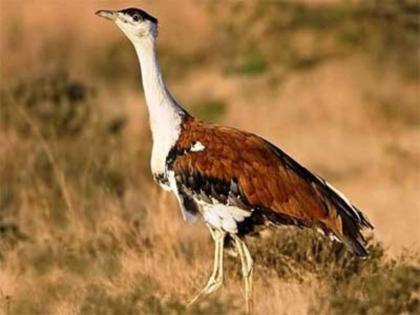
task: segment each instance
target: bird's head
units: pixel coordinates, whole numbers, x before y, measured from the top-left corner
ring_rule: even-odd
[[[134,8],[126,8],[128,9],[116,10],[100,10],[96,12],[96,15],[100,16],[115,22],[115,23],[129,39],[133,42],[145,37],[156,37],[158,29],[158,20],[154,17],[146,12],[140,9]]]

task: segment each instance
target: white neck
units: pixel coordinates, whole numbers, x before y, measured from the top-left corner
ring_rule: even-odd
[[[144,91],[148,109],[153,140],[152,160],[151,163],[153,173],[164,173],[166,165],[166,158],[171,148],[172,148],[179,136],[182,119],[188,113],[179,105],[176,102],[169,92],[163,80],[156,54],[155,39],[153,35],[148,36],[140,37],[132,41],[134,45],[140,64]]]

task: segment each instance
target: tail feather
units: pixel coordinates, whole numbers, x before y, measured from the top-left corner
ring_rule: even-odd
[[[363,257],[367,256],[368,254],[366,247],[366,241],[362,234],[361,235],[361,231],[365,225],[364,222],[356,222],[345,214],[340,216],[342,223],[342,233],[339,237],[347,246],[351,248],[354,253],[358,256]]]
[[[357,208],[340,192],[333,187],[326,181],[322,178],[312,173],[307,169],[299,164],[281,150],[270,143],[266,142],[273,150],[276,155],[287,167],[295,172],[304,179],[310,182],[326,205],[329,211],[330,217],[321,223],[321,229],[331,233],[353,250],[354,253],[359,256],[365,256],[368,254],[366,248],[366,242],[361,232],[365,228],[372,229],[374,228],[365,215]],[[294,223],[293,219],[285,221]],[[306,222],[302,222],[303,227]]]
[[[366,247],[366,241],[361,232],[364,228],[373,229],[373,225],[369,221],[365,215],[357,208],[349,202],[345,196],[321,178],[319,178],[322,184],[323,184],[321,189],[326,202],[329,206],[337,215],[341,222],[341,231],[334,231],[337,237],[350,248],[357,255],[363,257],[367,256],[368,254]]]

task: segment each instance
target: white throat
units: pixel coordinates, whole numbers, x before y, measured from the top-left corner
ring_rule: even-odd
[[[179,137],[182,119],[187,113],[176,102],[167,89],[163,80],[156,54],[155,39],[152,35],[140,37],[132,41],[134,45],[140,63],[142,78],[146,101],[149,113],[150,124],[153,140],[153,145],[151,161],[152,172],[156,175],[165,173],[167,156],[170,150],[174,145]]]

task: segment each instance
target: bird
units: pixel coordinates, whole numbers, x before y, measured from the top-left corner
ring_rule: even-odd
[[[204,221],[214,242],[214,253],[213,270],[205,286],[191,300],[190,305],[220,288],[223,283],[223,268],[224,250],[229,240],[240,258],[247,312],[251,314],[253,301],[252,284],[254,261],[246,242],[246,236],[266,228],[287,225],[317,229],[334,239],[343,243],[358,256],[367,257],[367,243],[362,233],[362,229],[374,229],[365,214],[350,202],[347,198],[324,179],[307,169],[282,150],[267,140],[255,134],[230,127],[204,122],[195,118],[177,102],[168,89],[161,71],[157,54],[158,19],[145,11],[136,7],[117,10],[99,10],[95,14],[114,22],[134,46],[140,65],[143,86],[148,112],[153,143],[151,157],[151,168],[153,179],[164,189],[173,193],[177,199],[184,220],[191,223],[200,220]]]

